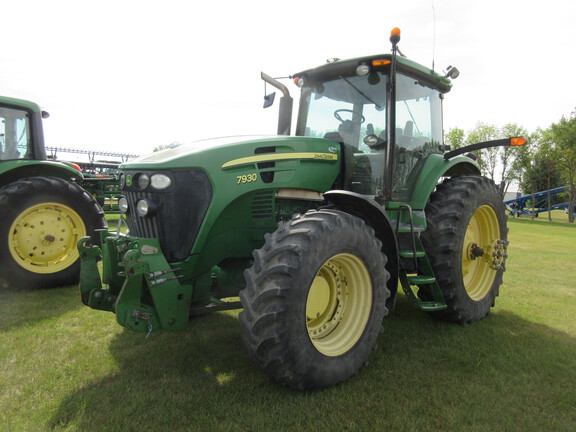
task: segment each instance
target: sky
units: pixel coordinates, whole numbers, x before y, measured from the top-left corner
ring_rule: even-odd
[[[513,122],[531,131],[547,127],[576,110],[576,85],[573,78],[576,68],[576,1],[572,0],[459,0],[309,0],[298,2],[279,2],[271,0],[219,0],[195,2],[188,0],[82,0],[20,1],[0,0],[2,19],[0,26],[0,94],[34,101],[52,115],[43,123],[47,146],[147,154],[156,146],[223,136],[276,133],[278,105],[263,110],[264,83],[259,79],[261,70],[274,77],[286,77],[297,72],[324,64],[329,57],[348,58],[390,52],[389,33],[394,26],[402,30],[400,49],[409,58],[442,72],[451,64],[461,71],[444,101],[444,130],[456,127],[469,131],[479,122],[500,126]],[[294,97],[298,89],[289,79],[283,81]]]

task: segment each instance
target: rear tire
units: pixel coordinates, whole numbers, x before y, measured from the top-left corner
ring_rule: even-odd
[[[243,339],[252,357],[272,378],[294,389],[317,389],[337,384],[355,374],[367,361],[382,327],[382,320],[387,313],[385,303],[390,294],[386,286],[389,275],[385,268],[386,258],[381,251],[381,243],[374,235],[373,230],[357,217],[336,210],[320,210],[298,215],[287,222],[281,222],[276,232],[266,235],[265,245],[253,253],[254,265],[245,272],[247,287],[239,293],[244,309],[239,315],[243,331]]]
[[[438,186],[425,210],[428,227],[422,234],[422,241],[448,308],[444,310],[430,313],[439,319],[463,324],[477,321],[487,316],[498,295],[505,267],[507,239],[506,210],[502,197],[494,183],[488,178],[480,176],[463,176],[448,179]],[[421,286],[418,295],[425,300],[431,299],[431,295],[426,286]]]
[[[78,282],[80,264],[77,242],[83,236],[90,235],[96,245],[99,239],[94,230],[107,227],[103,212],[92,196],[77,185],[59,178],[39,177],[32,177],[14,182],[0,189],[0,278],[0,287],[13,289],[26,288],[46,288],[73,284]]]

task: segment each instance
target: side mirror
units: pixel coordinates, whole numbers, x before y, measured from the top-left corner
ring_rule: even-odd
[[[263,108],[267,108],[273,105],[275,97],[275,92],[272,93],[264,96],[264,101]]]

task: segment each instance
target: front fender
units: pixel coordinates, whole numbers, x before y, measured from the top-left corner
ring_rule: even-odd
[[[382,206],[372,199],[360,194],[354,192],[342,190],[332,190],[323,194],[326,201],[333,205],[335,209],[351,214],[364,220],[366,224],[373,228],[376,236],[382,243],[382,252],[387,256],[388,260],[386,268],[390,274],[390,278],[387,285],[391,295],[387,302],[387,306],[389,310],[393,309],[395,301],[398,285],[399,266],[398,259],[398,246],[392,223],[389,217]]]

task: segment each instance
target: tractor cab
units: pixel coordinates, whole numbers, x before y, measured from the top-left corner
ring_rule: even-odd
[[[41,110],[34,104],[30,102],[10,98],[2,97],[0,100],[0,161],[27,159],[46,159],[42,134],[41,116],[47,116],[48,114]]]
[[[433,153],[442,153],[442,95],[452,87],[449,80],[404,58],[396,58],[393,54],[366,57],[343,61],[334,60],[323,66],[295,74],[295,82],[301,89],[296,135],[318,137],[334,140],[341,144],[346,158],[342,188],[371,196],[379,202],[393,200],[410,201],[413,184],[426,158]]]

